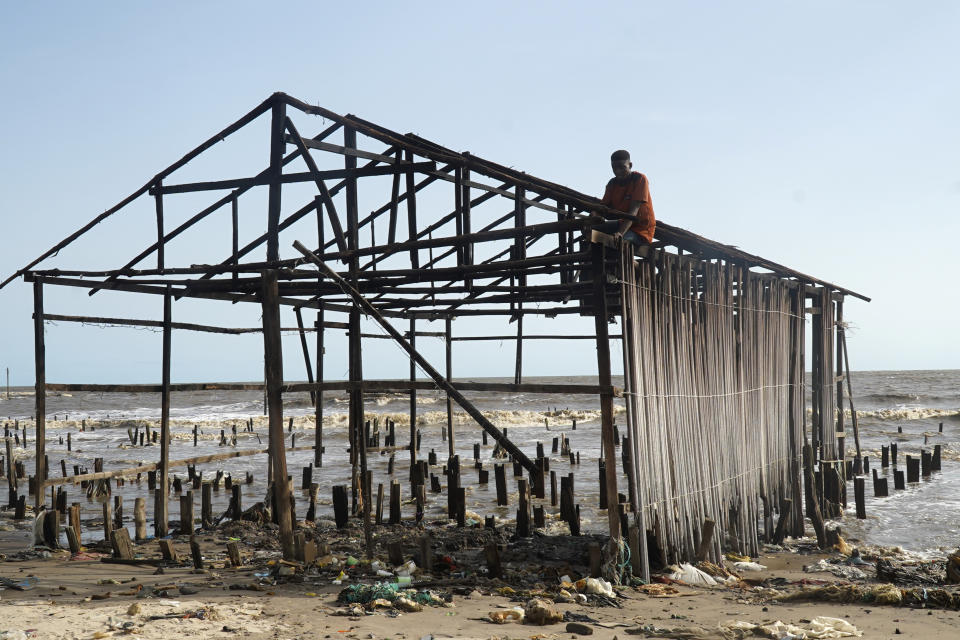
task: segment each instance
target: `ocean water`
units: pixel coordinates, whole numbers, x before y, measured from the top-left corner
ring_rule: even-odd
[[[852,483],[848,484],[848,509],[839,523],[844,536],[883,546],[899,546],[912,551],[933,553],[937,555],[957,549],[960,544],[960,402],[960,370],[937,370],[933,371],[892,371],[854,372],[851,378],[854,393],[853,400],[858,416],[862,452],[870,457],[870,467],[888,479],[889,497],[873,498],[872,480],[866,479],[866,520],[857,520],[855,515]],[[894,491],[893,467],[880,468],[881,446],[897,443],[899,470],[906,471],[905,455],[919,457],[921,450],[932,451],[935,444],[941,444],[943,469],[901,491]],[[854,446],[853,429],[848,414],[845,418],[849,456]]]
[[[905,468],[905,455],[919,455],[921,448],[942,444],[943,470],[900,492],[893,491],[892,469],[881,470],[889,479],[891,497],[873,498],[871,482],[867,481],[867,520],[854,517],[852,483],[849,487],[849,507],[840,524],[845,536],[864,542],[921,551],[953,550],[960,544],[960,464],[960,371],[882,371],[853,373],[852,380],[862,451],[871,457],[871,467],[879,468],[880,446],[897,442],[901,468]],[[604,530],[607,518],[588,506],[597,502],[599,439],[599,404],[596,396],[469,392],[464,394],[532,458],[541,441],[557,475],[575,472],[585,531]],[[47,446],[51,477],[60,477],[62,458],[71,474],[75,464],[92,470],[94,458],[104,457],[106,471],[159,460],[159,446],[131,446],[127,429],[159,426],[159,394],[77,392],[72,394],[47,395]],[[206,391],[173,393],[171,397],[171,460],[232,450],[265,447],[267,429],[261,392]],[[318,517],[332,517],[329,486],[350,483],[346,430],[348,398],[345,392],[324,393],[324,465],[312,478],[321,485]],[[513,519],[516,507],[515,485],[508,466],[508,485],[513,493],[509,506],[497,507],[492,472],[489,485],[478,485],[473,467],[473,445],[481,441],[481,429],[454,404],[456,453],[460,454],[469,512]],[[434,449],[442,465],[449,447],[443,436],[446,419],[446,397],[438,391],[417,393],[417,427],[421,434],[421,459]],[[409,443],[409,397],[405,394],[376,393],[365,396],[367,418],[378,422],[383,433],[386,419],[396,422],[397,445]],[[220,470],[237,478],[253,472],[254,483],[242,486],[245,508],[264,497],[267,456],[259,455],[203,465],[205,478]],[[28,428],[28,447],[14,450],[33,474],[33,390],[15,389],[8,398],[0,392],[0,420],[11,427],[17,418]],[[314,441],[313,410],[307,393],[284,395],[286,444],[307,445]],[[101,504],[83,494],[79,486],[67,485],[68,502],[81,502],[86,536],[96,538]],[[313,451],[288,452],[288,473],[294,478],[298,515],[306,511],[307,493],[300,490],[301,469],[313,461]],[[558,454],[550,455],[552,439],[563,434],[570,438],[572,450],[580,452],[580,465],[572,465]],[[368,456],[375,486],[383,482],[388,493],[391,478],[387,473],[389,454]],[[130,482],[113,490],[124,496],[125,512],[130,517],[134,497],[147,497],[145,473],[141,484]],[[408,452],[397,450],[395,475],[405,492]],[[525,382],[592,383],[591,377],[530,377]],[[428,519],[444,514],[446,500],[428,495]],[[221,489],[214,496],[214,514],[225,511],[230,493]],[[238,427],[237,445],[220,446],[220,429],[230,436],[234,424]],[[488,470],[492,467],[493,440],[481,448],[481,460]],[[178,495],[171,491],[170,519],[179,519]],[[847,416],[848,450],[854,450],[853,428]],[[625,422],[624,407],[618,404],[615,415],[621,427]],[[566,526],[548,516],[548,526],[563,531]],[[197,424],[201,434],[196,448],[191,432]],[[66,433],[70,432],[74,450],[66,451]],[[403,505],[404,518],[412,516],[412,505]],[[185,479],[185,467],[170,471]],[[254,432],[244,431],[249,419],[254,422]],[[148,521],[152,522],[152,501],[148,499]],[[547,485],[546,512],[552,514]],[[287,418],[293,417],[293,430],[287,430]],[[84,419],[88,430],[79,431]]]

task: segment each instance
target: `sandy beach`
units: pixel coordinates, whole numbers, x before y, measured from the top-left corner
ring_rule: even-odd
[[[215,531],[198,533],[206,568],[196,571],[190,563],[188,537],[172,538],[183,562],[158,568],[160,553],[155,540],[136,544],[137,557],[152,564],[123,565],[103,563],[106,549],[97,544],[72,557],[67,551],[11,551],[0,564],[0,577],[7,587],[0,594],[0,638],[42,638],[87,639],[129,636],[154,640],[184,634],[197,638],[303,639],[310,638],[571,638],[588,633],[598,638],[710,638],[775,637],[954,638],[960,614],[954,609],[960,595],[927,584],[944,566],[890,550],[866,550],[856,566],[840,552],[819,553],[811,539],[788,540],[783,551],[772,550],[753,560],[766,568],[739,572],[724,585],[708,586],[671,581],[659,573],[650,585],[617,586],[613,597],[593,594],[581,579],[588,576],[586,547],[593,537],[512,538],[512,529],[459,529],[437,521],[427,528],[401,526],[378,528],[378,553],[372,566],[362,558],[356,522],[339,532],[325,521],[301,527],[308,540],[325,541],[327,554],[308,564],[282,562],[271,525],[261,530],[249,523],[228,523]],[[361,585],[398,582],[387,560],[386,542],[401,541],[407,562],[414,556],[409,542],[429,530],[432,535],[433,572],[416,569],[410,577],[423,605],[384,602],[349,605],[337,598],[348,587],[362,597]],[[896,607],[873,602],[784,601],[805,590],[839,587],[837,593],[867,594],[877,588],[875,556],[891,560],[906,583],[897,585],[906,600]],[[541,625],[525,622],[492,623],[491,613],[509,617],[515,608],[525,609],[537,597],[560,621]],[[499,541],[504,574],[501,579],[486,578],[482,541]],[[812,633],[824,616],[847,623],[832,636]],[[244,565],[232,568],[224,555],[226,542],[239,542]],[[803,567],[819,564],[841,575],[864,575],[846,580],[828,571],[806,572]],[[910,592],[930,597],[929,601],[906,604]],[[767,629],[749,629],[750,625],[767,625]]]

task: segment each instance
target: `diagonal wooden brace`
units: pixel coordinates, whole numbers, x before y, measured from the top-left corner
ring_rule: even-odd
[[[360,293],[322,261],[317,256],[298,241],[292,244],[306,259],[316,265],[324,276],[329,278],[340,287],[343,292],[351,297],[360,308],[382,326],[390,335],[433,380],[441,388],[460,406],[500,445],[531,474],[536,473],[537,469],[533,462],[495,426],[489,420],[434,368],[409,343]]]

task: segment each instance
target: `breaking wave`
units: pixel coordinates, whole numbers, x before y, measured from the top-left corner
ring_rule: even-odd
[[[894,408],[889,408],[870,410],[857,410],[857,418],[869,418],[882,421],[893,421],[918,420],[922,419],[955,417],[960,416],[960,408],[940,408],[918,407],[898,407]],[[849,409],[844,414],[850,416]]]

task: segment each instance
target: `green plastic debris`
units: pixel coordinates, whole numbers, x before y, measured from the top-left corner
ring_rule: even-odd
[[[338,595],[338,602],[346,603],[350,604],[355,603],[366,604],[371,602],[376,599],[385,599],[391,602],[397,598],[397,585],[392,583],[378,583],[372,585],[354,584],[343,589]]]

